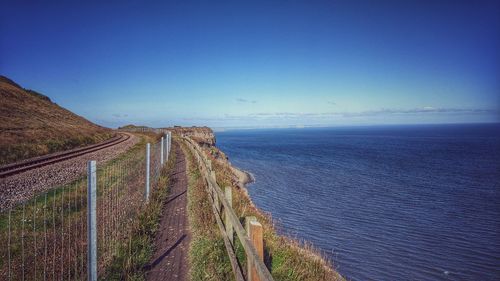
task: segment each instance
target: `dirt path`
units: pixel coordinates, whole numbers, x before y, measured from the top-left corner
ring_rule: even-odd
[[[188,181],[186,171],[186,162],[184,153],[177,142],[172,143],[172,149],[176,156],[175,165],[171,175],[171,191],[164,205],[159,231],[155,240],[155,252],[149,265],[146,280],[187,280],[188,272],[188,251],[191,236],[189,232],[187,212],[187,191]]]

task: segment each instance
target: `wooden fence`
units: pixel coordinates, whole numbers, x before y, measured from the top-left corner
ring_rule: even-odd
[[[211,160],[209,160],[198,144],[189,138],[185,137],[183,138],[197,160],[200,171],[207,184],[207,190],[215,217],[223,238],[224,242],[231,264],[236,281],[274,281],[263,261],[263,232],[262,225],[257,221],[255,217],[246,217],[245,220],[246,229],[242,226],[238,217],[232,207],[232,192],[231,187],[225,187],[224,192],[217,183],[215,171],[212,170]],[[247,274],[245,279],[241,268],[235,255],[234,232],[241,243],[246,254],[247,266]]]

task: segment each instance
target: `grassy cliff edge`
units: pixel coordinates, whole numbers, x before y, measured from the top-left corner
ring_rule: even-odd
[[[233,208],[242,221],[246,216],[254,216],[262,223],[264,230],[264,242],[265,262],[275,280],[345,280],[334,268],[332,263],[310,244],[287,237],[278,234],[270,215],[263,212],[254,205],[243,184],[249,180],[248,175],[232,166],[223,152],[215,146],[215,138],[212,131],[207,128],[189,128],[189,130],[183,129],[182,134],[189,136],[200,144],[212,161],[212,167],[216,170],[217,180],[220,186],[231,186],[233,194]],[[190,219],[195,221],[193,233],[193,244],[190,251],[192,271],[192,280],[229,280],[233,279],[228,259],[223,249],[222,239],[219,234],[207,199],[203,200],[204,184],[198,171],[194,164],[190,164],[191,183],[190,192],[198,195],[189,197],[191,207],[187,207],[190,214]],[[241,248],[236,245],[237,256],[241,264],[245,263],[245,258]],[[197,244],[196,240],[207,242]]]

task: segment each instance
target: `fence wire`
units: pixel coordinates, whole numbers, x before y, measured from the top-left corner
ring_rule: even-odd
[[[86,175],[80,179],[71,183],[53,189],[7,210],[0,215],[0,228],[2,245],[0,249],[0,280],[64,280],[79,279],[86,274],[86,192]]]
[[[151,169],[151,182],[153,183],[157,183],[160,176],[161,166],[162,168],[161,161],[161,156],[162,142],[160,141],[156,143],[151,145],[151,163],[150,161]],[[154,184],[151,186],[155,187]]]
[[[50,189],[44,193],[35,196],[29,200],[1,212],[0,217],[0,280],[87,280],[87,174],[76,181]],[[127,153],[121,157],[98,167],[97,172],[97,231],[98,271],[99,275],[109,266],[117,252],[121,243],[126,243],[130,236],[131,226],[146,203],[145,195],[146,173],[146,148],[142,146]],[[157,187],[162,167],[161,162],[161,141],[151,145],[150,164],[150,182],[153,189]],[[166,140],[164,144],[164,164],[167,160]]]

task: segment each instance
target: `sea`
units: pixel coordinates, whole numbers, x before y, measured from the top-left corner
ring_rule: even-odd
[[[334,264],[334,268],[349,280],[500,280],[500,124],[450,124],[446,125],[367,126],[324,128],[241,130],[224,131],[216,133],[217,146],[225,152],[232,164],[252,174],[256,181],[247,186],[251,198],[260,209],[271,214],[281,234],[312,243]]]

